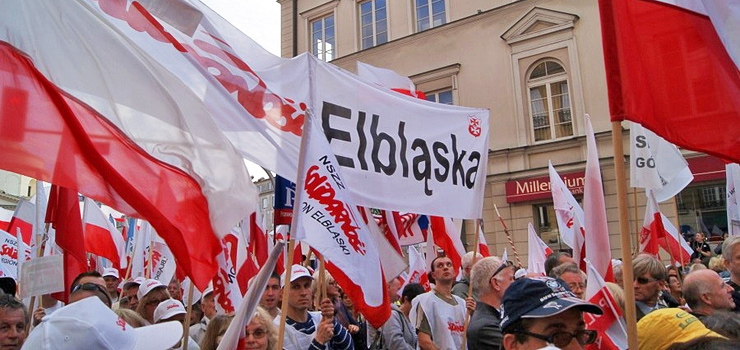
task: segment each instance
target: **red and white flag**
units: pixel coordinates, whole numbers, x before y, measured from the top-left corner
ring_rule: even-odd
[[[606,281],[614,281],[611,263],[611,252],[608,226],[599,159],[594,133],[590,118],[586,113],[585,120],[587,147],[587,158],[585,175],[584,196],[583,200],[584,206],[584,219],[586,257]]]
[[[176,262],[174,256],[164,240],[155,233],[152,238],[151,249],[152,247],[151,271],[150,275],[152,279],[157,280],[164,285],[168,285],[175,274],[177,270]]]
[[[649,190],[646,192],[647,198],[646,208],[643,226],[640,235],[640,251],[656,256],[658,255],[658,247],[661,247],[669,253],[675,261],[681,262],[682,265],[689,262],[693,250],[683,237],[673,225],[668,218],[659,211],[658,203]]]
[[[381,230],[369,209],[364,207],[358,207],[362,220],[367,226],[374,239],[379,250],[379,254],[384,258],[381,261],[385,278],[389,281],[401,274],[408,266],[396,241],[396,247],[386,233],[385,236],[381,231]]]
[[[335,156],[329,147],[326,137],[320,130],[320,123],[309,117],[304,126],[304,133],[302,142],[301,171],[297,182],[296,199],[292,225],[296,241],[304,241],[325,258],[327,269],[354,303],[357,311],[361,312],[374,327],[380,327],[390,316],[390,301],[386,286],[386,280],[383,274],[378,247],[372,234],[363,220],[347,189]]]
[[[146,277],[146,270],[149,265],[149,251],[151,247],[152,238],[154,234],[153,229],[150,223],[142,220],[134,232],[134,248],[131,259],[131,271],[130,276],[135,278],[141,276]]]
[[[409,269],[408,276],[406,284],[413,283],[418,283],[422,285],[426,291],[432,290],[431,289],[430,283],[428,278],[428,274],[430,266],[422,255],[414,246],[408,246],[409,260]]]
[[[12,235],[4,230],[0,230],[0,277],[12,277],[17,281],[19,277],[19,270],[23,260],[31,260],[31,248],[21,241],[19,248],[17,237]],[[22,261],[19,263],[19,256]]]
[[[426,99],[424,93],[416,90],[414,83],[407,77],[399,74],[392,70],[384,68],[377,67],[358,61],[357,64],[357,75],[366,81],[377,86],[390,89],[397,92],[422,99]]]
[[[125,243],[121,234],[111,222],[107,219],[98,205],[91,198],[85,198],[84,202],[83,223],[86,251],[109,260],[118,269],[126,268],[127,264],[125,250]]]
[[[400,254],[402,254],[399,241],[400,236],[405,233],[407,225],[407,221],[405,222],[401,213],[388,210],[382,210],[381,215],[383,225],[378,227],[383,230],[382,231],[386,239],[395,250]]]
[[[49,222],[56,231],[56,245],[63,251],[64,287],[62,292],[52,294],[53,297],[67,304],[71,285],[77,275],[88,270],[89,268],[84,246],[84,236],[83,232],[78,193],[69,189],[55,185],[51,188],[45,222]]]
[[[462,265],[462,258],[466,252],[461,240],[461,222],[447,217],[430,216],[430,226],[434,239],[434,244],[445,252],[445,255],[452,260],[454,271],[458,271]]]
[[[484,234],[482,219],[481,222],[480,226],[481,226],[479,233],[478,231],[478,251],[483,257],[487,257],[492,255],[491,254]]]
[[[169,244],[181,267],[193,277],[195,283],[203,288],[216,270],[215,257],[219,249],[217,232],[227,232],[243,215],[243,210],[256,205],[257,192],[250,180],[242,158],[213,121],[212,114],[192,88],[155,61],[112,23],[113,19],[104,13],[102,7],[127,17],[140,31],[129,31],[162,38],[157,22],[141,15],[140,4],[117,1],[94,2],[34,0],[1,4],[0,12],[0,40],[2,47],[0,87],[5,91],[0,116],[13,119],[0,137],[6,151],[13,154],[0,157],[0,167],[73,189],[130,215],[146,218]],[[112,58],[116,58],[116,69],[108,69]],[[62,12],[66,15],[64,23],[55,20]],[[18,16],[19,13],[33,13],[33,16]],[[65,42],[61,50],[55,43]],[[124,20],[116,20],[123,25],[130,25]],[[198,246],[186,243],[198,241]]]
[[[732,163],[730,164],[726,164],[726,177],[727,181],[726,190],[727,197],[726,201],[727,205],[728,231],[730,235],[740,235],[740,204],[740,194],[737,192],[740,191],[740,165],[736,163]]]
[[[715,0],[707,1],[691,1],[599,0],[603,47],[611,116],[612,121],[630,120],[639,123],[677,146],[713,155],[736,163],[740,162],[740,76],[738,67],[726,49],[732,50],[737,60],[739,30],[736,25],[740,12],[736,1]],[[709,17],[680,7],[691,3],[704,6]]]
[[[588,262],[586,298],[588,301],[601,307],[604,313],[602,315],[598,315],[587,313],[583,314],[587,329],[598,330],[598,337],[594,344],[587,345],[586,349],[591,350],[623,350],[628,348],[626,326],[623,316],[623,312],[619,307],[611,293],[608,289],[604,280],[594,266]]]
[[[402,214],[402,219],[409,225],[405,231],[399,232],[399,244],[402,246],[408,246],[418,244],[424,242],[428,232],[429,224],[428,216],[410,213]]]
[[[20,230],[24,241],[27,245],[31,245],[31,238],[33,237],[34,229],[34,224],[36,221],[36,208],[35,204],[22,198],[18,203],[8,228],[8,232],[15,235],[19,228]]]
[[[553,253],[551,248],[543,242],[535,230],[531,222],[528,225],[528,261],[527,272],[545,275],[545,270],[544,266],[546,258]]]
[[[14,212],[15,211],[10,210],[0,207],[0,230],[3,230],[7,232],[9,229],[10,222],[12,219]]]
[[[550,186],[553,198],[553,203],[561,239],[564,243],[573,249],[573,258],[580,268],[585,271],[586,267],[584,262],[585,256],[585,239],[584,235],[585,231],[583,224],[585,222],[583,210],[550,162],[549,163]]]
[[[214,295],[217,303],[225,313],[233,313],[242,301],[244,293],[246,293],[248,280],[257,272],[258,268],[248,249],[248,242],[241,229],[237,227],[231,230],[222,240],[222,253],[218,255],[219,269],[213,280]],[[251,274],[246,272],[251,269]]]

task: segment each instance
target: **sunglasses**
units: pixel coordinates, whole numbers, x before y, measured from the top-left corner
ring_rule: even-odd
[[[247,338],[251,335],[256,339],[260,339],[265,337],[267,335],[267,331],[261,328],[257,328],[253,332],[249,333],[251,332],[245,330],[245,338]]]
[[[514,266],[513,262],[508,261],[504,261],[494,272],[491,277],[491,279],[494,277],[506,268],[509,267],[514,267]]]
[[[655,279],[644,277],[641,276],[641,277],[636,278],[636,281],[640,284],[645,285],[643,284],[648,284],[648,283],[657,281],[657,279]]]
[[[547,342],[554,345],[559,348],[563,348],[569,345],[574,338],[581,345],[591,344],[594,343],[597,337],[597,331],[593,330],[578,330],[573,333],[562,331],[556,332],[548,336],[524,331],[516,331],[515,333],[530,336]]]
[[[70,294],[72,294],[80,290],[93,292],[96,293],[100,293],[105,296],[105,301],[109,308],[112,306],[112,301],[110,296],[108,292],[101,286],[97,284],[93,283],[83,283],[77,285],[73,287]]]

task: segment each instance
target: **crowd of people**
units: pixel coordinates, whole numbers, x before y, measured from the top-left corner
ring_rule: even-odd
[[[386,286],[392,303],[391,317],[377,330],[369,324],[329,273],[323,279],[303,265],[292,265],[290,281],[274,273],[269,279],[256,311],[247,324],[239,349],[277,350],[280,323],[285,312],[285,329],[282,348],[288,350],[409,349],[580,349],[598,340],[597,330],[587,328],[587,314],[600,315],[604,312],[601,307],[586,300],[587,278],[568,253],[556,252],[548,257],[544,267],[547,276],[526,275],[514,264],[494,256],[484,258],[471,252],[463,258],[461,279],[457,281],[451,258],[441,255],[432,260],[429,273],[430,291],[417,283],[404,283],[400,278],[391,279]],[[211,288],[206,289],[196,301],[183,300],[183,289],[175,278],[169,285],[140,277],[122,282],[116,269],[107,269],[102,273],[91,271],[80,274],[71,285],[68,306],[48,296],[42,296],[40,307],[30,313],[23,302],[17,298],[15,281],[0,277],[0,349],[176,349],[215,350],[235,317],[219,311]],[[616,283],[606,284],[620,310],[625,309],[624,288],[634,289],[639,349],[737,349],[740,342],[740,235],[725,238],[719,259],[721,270],[699,266],[700,261],[688,266],[666,265],[653,255],[641,254],[632,259],[634,279],[630,284],[623,280],[619,263],[613,263]],[[192,308],[190,321],[186,321],[187,306]],[[288,288],[285,301],[282,297],[284,288]]]

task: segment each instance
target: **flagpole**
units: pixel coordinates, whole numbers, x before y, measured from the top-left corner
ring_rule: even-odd
[[[194,291],[194,283],[191,282],[189,285],[188,298],[188,303],[187,310],[184,323],[183,324],[184,329],[183,338],[182,350],[188,350],[189,325],[191,320],[192,314],[192,308],[193,302],[192,302]]]
[[[475,219],[476,228],[475,233],[475,237],[474,253],[471,265],[471,270],[477,261],[477,257],[479,253],[480,229],[480,223],[481,219]],[[462,344],[461,345],[461,349],[466,349],[467,337],[467,331],[472,313],[469,309],[466,314],[466,319],[464,324]],[[468,289],[467,293],[468,297],[472,297],[473,284],[469,281]]]
[[[287,313],[288,303],[288,293],[290,289],[290,283],[293,261],[293,252],[295,248],[294,246],[296,242],[288,237],[288,246],[286,260],[285,277],[283,283],[283,290],[281,311],[278,335],[277,344],[276,349],[283,349]],[[289,227],[288,234],[289,237],[292,227]]]
[[[503,227],[509,243],[513,251],[519,268],[521,268],[522,264],[516,249],[511,235],[509,232],[504,220],[503,219],[496,205],[497,204],[494,204],[494,208],[499,219]]]
[[[320,290],[320,297],[318,302],[319,306],[322,300],[328,297],[327,296],[326,273],[326,272],[324,256],[322,255],[320,256],[319,257],[319,285],[321,289]]]
[[[634,209],[635,227],[635,235],[636,233],[635,245],[631,247],[630,247],[633,257],[638,251],[639,253],[639,241],[640,243],[639,236],[640,232],[638,216],[637,192],[637,188],[633,188]]]
[[[131,250],[130,258],[127,265],[127,269],[125,274],[124,277],[124,281],[128,280],[128,278],[130,278],[131,271],[134,260],[134,256],[137,250],[138,246],[138,240],[137,240],[135,227],[136,225],[136,221],[134,221],[134,227],[129,227],[129,230],[132,230],[131,233],[132,238],[134,242],[134,246],[132,252]]]
[[[617,121],[612,121],[612,126],[611,130],[613,145],[619,217],[620,234],[622,250],[623,264],[623,280],[630,285],[634,281],[631,254],[626,254],[632,250],[631,236],[629,229],[627,201],[627,186],[624,162],[623,137],[621,122]],[[628,346],[629,349],[638,349],[637,338],[636,315],[634,288],[624,288],[625,296],[625,322],[627,326]]]

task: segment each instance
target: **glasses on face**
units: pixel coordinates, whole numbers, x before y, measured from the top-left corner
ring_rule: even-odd
[[[170,298],[163,298],[161,299],[153,299],[147,302],[147,305],[152,306],[157,306],[161,303],[169,299]]]
[[[74,293],[81,290],[86,291],[94,292],[96,293],[100,293],[104,295],[107,301],[107,304],[110,308],[112,301],[106,289],[99,285],[94,283],[83,283],[77,285],[73,287],[70,294]]]
[[[513,263],[509,261],[505,261],[495,270],[491,277],[491,279],[494,277],[506,268],[509,267],[513,267],[514,265]]]
[[[245,338],[247,338],[251,335],[256,339],[260,339],[265,337],[267,335],[267,331],[261,328],[258,328],[251,332],[247,331],[245,331]]]
[[[577,342],[581,345],[591,344],[594,343],[597,337],[597,331],[593,330],[578,330],[573,333],[562,331],[556,332],[548,336],[524,331],[517,331],[514,333],[530,336],[547,342],[561,348],[566,347],[575,338]]]
[[[655,279],[646,277],[640,276],[642,277],[638,277],[636,280],[638,283],[643,285],[648,283],[658,281]]]

